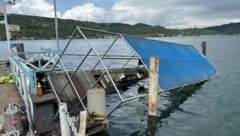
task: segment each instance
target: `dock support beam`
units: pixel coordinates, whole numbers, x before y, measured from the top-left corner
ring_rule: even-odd
[[[156,116],[157,114],[157,105],[158,89],[158,80],[159,64],[159,57],[152,57],[150,58],[150,62],[149,79],[149,92],[148,109],[148,115],[151,116]]]
[[[206,45],[207,47],[206,41],[202,41],[201,48],[202,46],[202,54],[206,56]]]
[[[67,111],[67,104],[65,103],[60,103],[59,106],[59,110],[60,120],[61,134],[63,136],[69,136],[69,128],[66,115]]]

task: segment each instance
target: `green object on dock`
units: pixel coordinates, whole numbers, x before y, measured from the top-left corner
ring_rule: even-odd
[[[9,76],[4,76],[0,77],[0,84],[9,83],[14,83],[13,76],[11,72],[10,74],[7,75]]]

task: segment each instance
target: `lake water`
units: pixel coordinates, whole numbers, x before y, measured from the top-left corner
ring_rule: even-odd
[[[166,92],[159,95],[158,108],[158,115],[155,123],[149,123],[147,115],[147,100],[136,100],[130,101],[124,104],[111,115],[109,119],[110,123],[110,127],[107,132],[108,135],[113,136],[139,136],[143,135],[170,136],[236,136],[240,134],[240,76],[240,36],[208,36],[204,37],[178,37],[156,38],[156,39],[173,42],[193,45],[198,49],[200,49],[200,45],[202,41],[207,41],[207,56],[217,68],[218,72],[216,76],[202,85],[201,88],[187,92],[182,92],[178,93],[172,92]],[[48,48],[52,47],[55,48],[55,41],[51,40],[43,40],[39,41],[16,41],[19,42],[23,42],[27,49],[35,50],[35,51],[39,50],[41,46]],[[7,51],[6,42],[0,41],[0,55],[1,59],[7,59]],[[134,91],[139,87],[136,85],[130,87],[129,92]],[[61,47],[68,42],[65,40],[61,40],[60,45]]]

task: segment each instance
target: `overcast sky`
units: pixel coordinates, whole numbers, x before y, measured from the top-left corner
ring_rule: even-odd
[[[202,27],[218,25],[225,24],[232,22],[240,22],[240,0],[57,0],[57,5],[58,17],[65,19],[71,19],[83,21],[91,21],[100,23],[112,23],[114,22],[131,24],[142,23],[153,25],[160,25],[169,28],[179,28]],[[54,17],[54,11],[53,0],[16,0],[16,5],[7,8],[7,13],[14,13],[26,15],[33,15],[49,17]]]

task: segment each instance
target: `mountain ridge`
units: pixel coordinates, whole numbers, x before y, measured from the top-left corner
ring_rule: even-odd
[[[67,39],[72,33],[76,26],[82,26],[102,30],[131,35],[143,37],[151,37],[174,36],[188,36],[211,35],[236,35],[240,34],[240,23],[233,23],[216,26],[201,28],[174,29],[166,28],[162,26],[158,25],[153,26],[146,24],[142,23],[138,23],[134,25],[127,24],[121,23],[99,23],[84,21],[80,21],[68,19],[58,19],[58,23],[59,39]],[[12,39],[55,39],[55,25],[54,18],[42,17],[36,16],[32,16],[13,14],[8,14],[8,23],[11,24],[20,25],[21,32],[11,32],[12,36]],[[6,38],[4,25],[0,25],[0,40],[5,40]],[[89,33],[89,37],[100,38],[104,37],[104,35]]]

